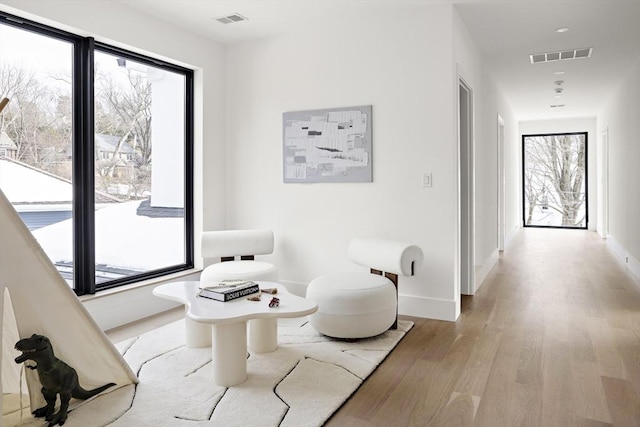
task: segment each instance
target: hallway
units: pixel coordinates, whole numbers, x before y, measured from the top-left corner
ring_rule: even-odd
[[[612,256],[603,240],[596,233],[588,231],[526,228],[518,232],[480,290],[472,297],[463,297],[462,314],[456,323],[414,318],[415,327],[378,369],[326,425],[332,426],[545,426],[640,426],[640,293],[629,276]]]

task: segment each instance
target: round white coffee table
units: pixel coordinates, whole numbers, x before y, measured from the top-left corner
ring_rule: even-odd
[[[247,321],[250,321],[249,346],[252,351],[259,353],[274,351],[277,347],[277,318],[300,317],[314,313],[318,308],[315,302],[289,293],[283,285],[273,282],[257,281],[261,289],[270,288],[277,288],[278,292],[274,295],[263,293],[260,301],[250,301],[245,297],[227,302],[221,302],[197,296],[200,281],[180,281],[163,284],[153,289],[153,295],[185,305],[186,342],[188,347],[201,347],[211,345],[215,384],[227,387],[239,384],[247,379]],[[269,307],[269,302],[274,296],[280,299],[279,307]]]

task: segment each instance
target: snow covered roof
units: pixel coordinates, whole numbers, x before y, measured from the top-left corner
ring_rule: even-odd
[[[14,205],[27,204],[31,205],[38,204],[71,204],[73,197],[73,189],[71,181],[13,159],[0,156],[0,185],[8,200]],[[96,192],[96,201],[102,203],[119,201],[119,199],[102,192]]]
[[[117,268],[132,271],[147,271],[184,263],[185,256],[184,241],[184,218],[154,218],[138,215],[136,211],[141,203],[141,200],[109,205],[96,211],[96,264],[113,269]],[[34,235],[47,254],[54,263],[59,262],[70,261],[72,252],[72,220],[70,219],[33,231]]]
[[[185,259],[184,236],[185,227],[182,209],[174,209],[169,212],[164,208],[154,213],[148,202],[139,200],[121,203],[109,195],[96,192],[96,200],[111,201],[106,205],[95,212],[96,230],[96,254],[97,274],[107,277],[120,277],[113,272],[120,270],[126,275],[183,264]],[[0,187],[12,204],[17,205],[24,204],[30,207],[37,205],[71,204],[73,194],[71,182],[18,161],[0,156]],[[73,230],[72,219],[68,219],[32,231],[34,235],[53,263],[63,266],[72,261],[73,245]]]
[[[73,196],[73,190],[71,182],[18,161],[4,157],[0,157],[0,187],[5,194],[8,200],[13,204],[49,204],[54,203],[58,204],[71,203]]]

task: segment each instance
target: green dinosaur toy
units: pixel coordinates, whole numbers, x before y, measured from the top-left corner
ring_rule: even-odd
[[[14,360],[18,364],[30,359],[37,363],[36,367],[26,366],[32,369],[36,369],[42,386],[41,391],[46,401],[47,405],[32,412],[35,417],[45,417],[49,427],[59,424],[61,426],[65,423],[70,399],[74,398],[85,400],[116,384],[110,383],[92,390],[85,390],[80,386],[77,373],[73,368],[55,357],[53,349],[49,339],[41,335],[34,334],[29,338],[21,339],[15,344],[15,349],[23,353]],[[53,414],[58,393],[61,403],[59,412]]]

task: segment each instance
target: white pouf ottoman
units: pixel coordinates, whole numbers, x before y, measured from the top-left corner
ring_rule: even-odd
[[[338,338],[363,338],[377,335],[389,329],[396,320],[396,290],[391,281],[383,276],[369,273],[340,273],[322,276],[312,281],[307,290],[307,298],[317,303],[318,311],[310,317],[310,323],[317,330],[325,335]]]
[[[354,263],[371,268],[369,272],[357,272],[330,274],[319,277],[311,281],[307,289],[306,297],[318,304],[318,311],[310,316],[310,324],[318,331],[325,335],[337,338],[364,338],[374,336],[396,327],[397,315],[398,275],[409,276],[414,275],[416,265],[423,261],[423,252],[418,246],[390,240],[366,238],[355,238],[349,243],[348,256]]]

